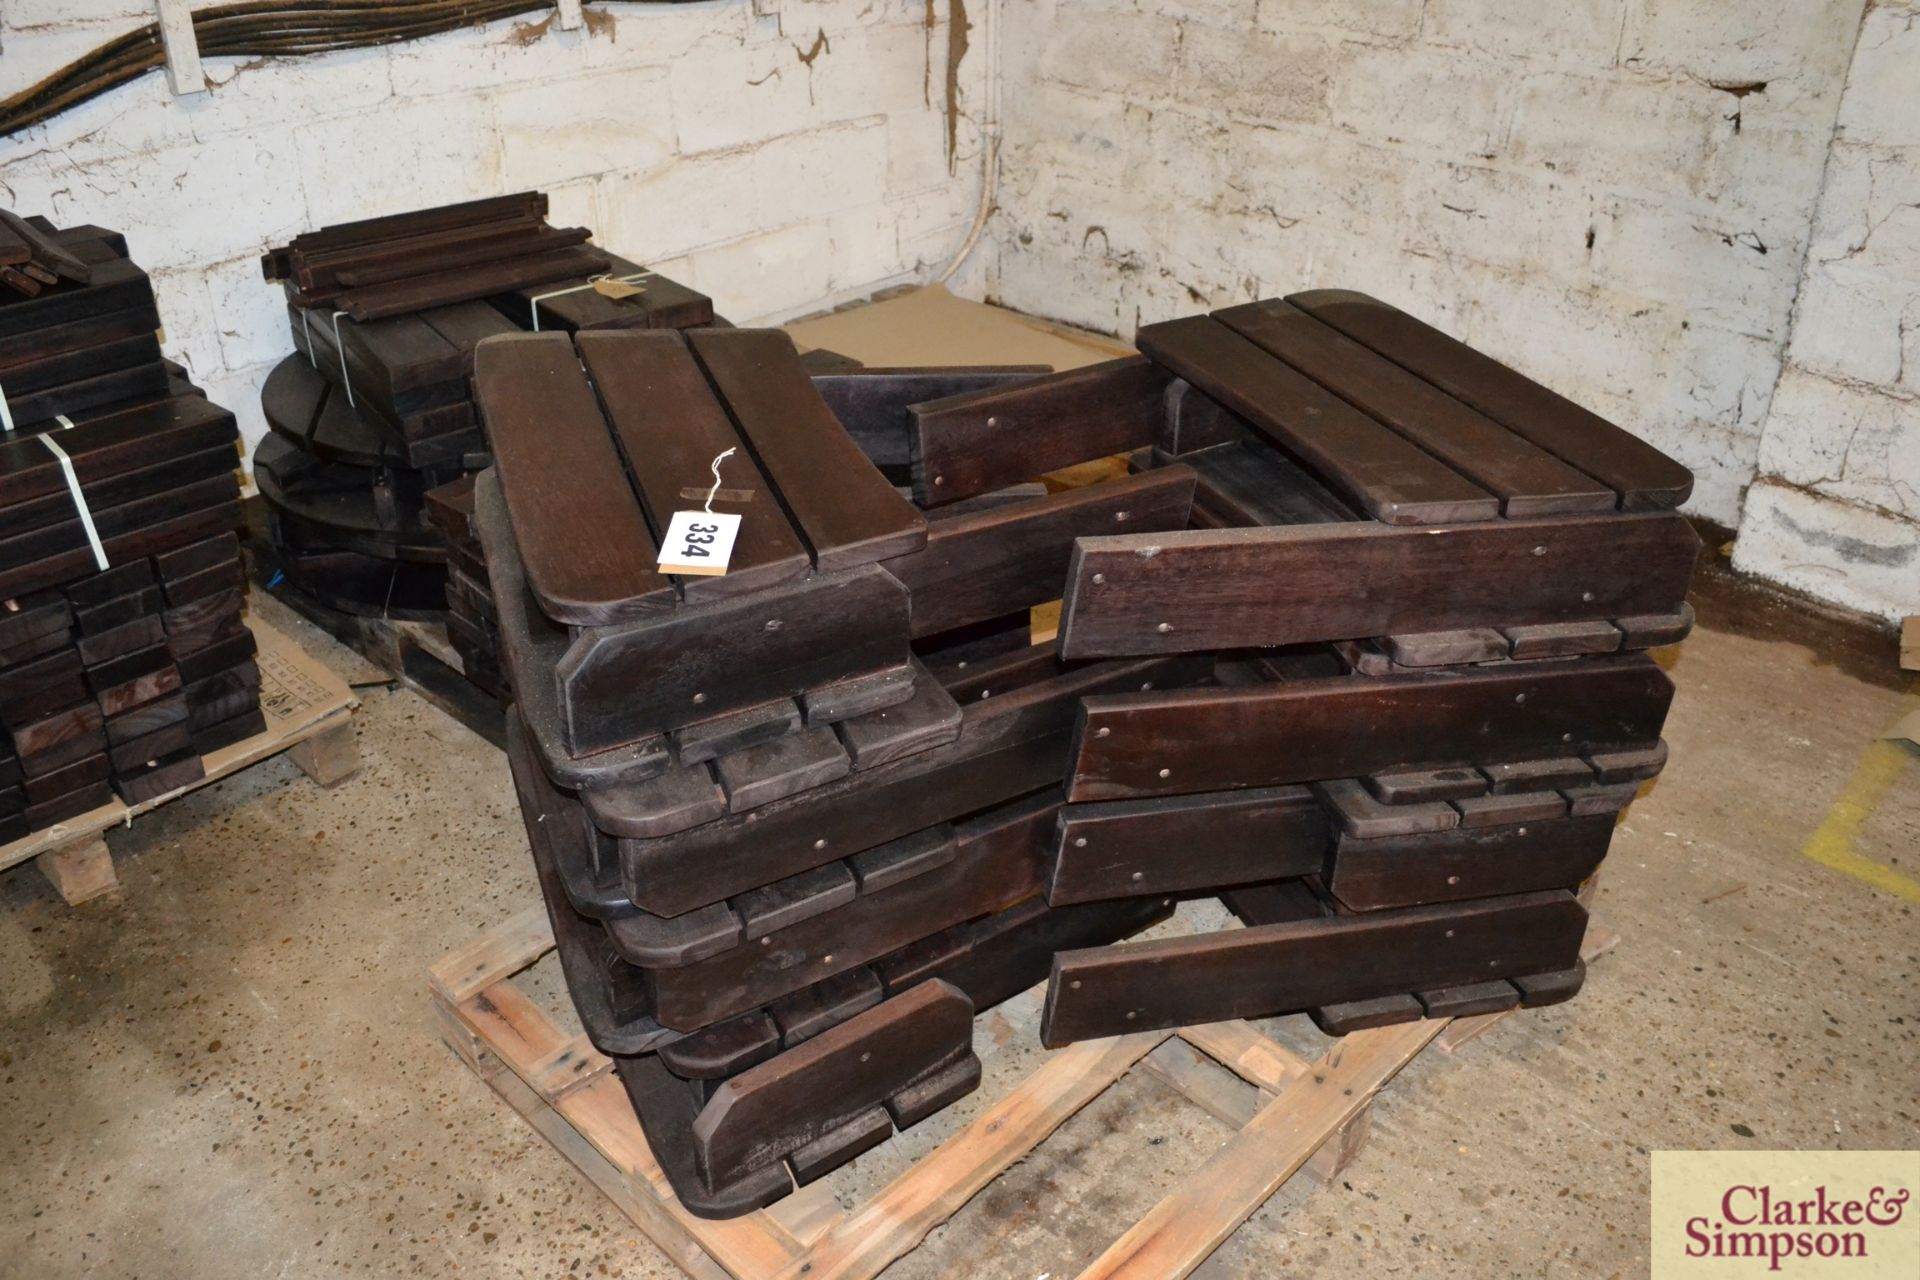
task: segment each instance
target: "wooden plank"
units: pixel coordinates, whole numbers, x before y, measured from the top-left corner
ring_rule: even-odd
[[[458,1005],[476,994],[526,968],[552,948],[553,940],[545,906],[537,903],[527,907],[443,957],[429,969],[429,983],[437,997]]]
[[[1356,839],[1342,833],[1335,842],[1326,887],[1348,909],[1368,911],[1539,890],[1575,888],[1599,866],[1607,851],[1614,824],[1610,814],[1373,839]]]
[[[703,1176],[715,1185],[739,1178],[813,1142],[898,1093],[917,1078],[970,1053],[973,1005],[960,991],[937,979],[887,1000],[722,1083],[693,1124],[695,1156]]]
[[[1125,1030],[1173,1027],[1187,1023],[1273,1015],[1352,1000],[1570,967],[1577,958],[1587,915],[1570,892],[1517,895],[1465,904],[1317,919],[1063,953],[1055,958],[1041,1034],[1049,1048]]]
[[[735,815],[656,841],[621,841],[622,883],[633,903],[661,915],[676,915],[743,891],[1049,786],[1059,778],[1075,697],[1103,688],[1134,687],[1164,674],[1161,668],[1126,662],[1084,669],[969,706],[958,738],[951,743],[867,770],[744,815]]]
[[[1368,514],[1390,524],[1422,525],[1491,519],[1498,515],[1499,500],[1402,437],[1335,396],[1212,317],[1191,317],[1142,327],[1136,336],[1141,350],[1249,422],[1259,432]]]
[[[119,887],[110,852],[103,839],[96,835],[74,843],[40,853],[35,863],[68,906],[77,905],[116,891]]]
[[[528,582],[549,618],[580,626],[599,626],[671,608],[677,596],[672,583],[655,570],[656,545],[571,341],[564,334],[524,335],[488,339],[477,351],[473,390],[486,422],[498,477]]]
[[[1214,317],[1501,499],[1502,512],[1510,518],[1614,510],[1618,496],[1608,488],[1296,307],[1279,300],[1265,300],[1216,311]]]
[[[1462,763],[1463,754],[1542,755],[1581,743],[1649,744],[1657,740],[1674,689],[1671,682],[1652,661],[1636,656],[1477,668],[1462,673],[1312,679],[1277,685],[1100,695],[1085,699],[1076,734],[1068,799],[1074,803],[1281,785],[1370,775],[1389,768]]]
[[[1168,1280],[1189,1275],[1346,1123],[1358,1115],[1395,1074],[1416,1056],[1445,1024],[1425,1022],[1356,1033],[1342,1040],[1323,1058],[1323,1068],[1294,1082],[1260,1110],[1253,1120],[1080,1274],[1082,1280]]]
[[[1020,1160],[1163,1041],[1165,1033],[1151,1033],[1077,1045],[1053,1055],[1020,1086],[914,1165],[885,1189],[819,1238],[803,1258],[795,1259],[778,1273],[778,1280],[870,1280],[911,1250],[1008,1168]]]
[[[1070,465],[1153,444],[1164,417],[1164,397],[1171,377],[1159,367],[1137,355],[1056,374],[1011,387],[946,398],[913,406],[912,458],[914,499],[927,506],[947,503],[1029,480]]]
[[[815,390],[788,336],[776,330],[715,330],[690,333],[689,344],[778,492],[779,499],[810,546],[818,569],[825,571],[850,568],[918,550],[926,544],[926,520],[896,492],[841,427]]]
[[[1278,787],[1158,799],[1068,805],[1061,812],[1046,897],[1051,906],[1257,882],[1318,873],[1324,865],[1330,837],[1323,808],[1305,787]]]
[[[1291,295],[1287,301],[1376,351],[1619,492],[1621,509],[1632,511],[1676,508],[1691,492],[1694,477],[1688,469],[1649,444],[1486,355],[1399,310],[1366,295],[1346,290],[1319,290]]]
[[[924,549],[886,562],[884,567],[909,589],[912,635],[917,639],[985,621],[1060,597],[1076,539],[1123,530],[1147,532],[1185,528],[1192,502],[1194,474],[1185,466],[1172,466],[1116,481],[931,522]]]
[[[1311,1069],[1308,1062],[1268,1037],[1260,1034],[1244,1021],[1234,1020],[1185,1026],[1178,1033],[1180,1037],[1201,1050],[1250,1083],[1276,1093]]]
[[[1507,520],[1416,531],[1369,523],[1091,537],[1077,544],[1063,604],[1060,645],[1064,657],[1181,652],[1359,638],[1480,627],[1575,621],[1672,610],[1684,598],[1701,542],[1683,516],[1662,513],[1633,516],[1585,516],[1536,521]]]
[[[908,410],[914,404],[1016,385],[1052,371],[1043,365],[903,367],[874,366],[812,374],[813,385],[842,426],[876,466],[905,469],[910,465],[912,420]]]
[[[689,602],[745,594],[802,576],[811,570],[808,555],[753,456],[747,450],[677,330],[605,330],[580,333],[575,344],[597,390],[619,451],[636,485],[652,528],[664,530],[675,510],[703,510],[716,459],[731,454],[718,464],[722,483],[709,510],[740,516],[740,524],[725,574],[682,576],[679,589]]]

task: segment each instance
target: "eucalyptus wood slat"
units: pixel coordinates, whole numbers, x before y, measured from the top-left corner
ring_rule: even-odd
[[[1646,745],[1657,741],[1672,696],[1673,684],[1653,661],[1638,656],[1555,661],[1473,669],[1459,673],[1327,678],[1231,689],[1193,689],[1102,695],[1085,698],[1076,729],[1068,797],[1071,802],[1126,799],[1361,777],[1388,769],[1458,764],[1463,751],[1494,751],[1521,757],[1594,745]]]
[[[1621,508],[1628,511],[1668,509],[1681,505],[1691,493],[1694,478],[1687,468],[1637,437],[1497,361],[1396,308],[1364,294],[1342,290],[1320,290],[1290,295],[1288,301],[1416,374],[1617,491]]]
[[[1674,512],[1476,523],[1419,531],[1369,524],[1207,530],[1083,539],[1077,543],[1062,609],[1059,649],[1067,658],[1213,650],[1495,626],[1566,622],[1669,610],[1683,600],[1701,542],[1685,519]]]
[[[473,387],[487,426],[499,480],[528,583],[550,618],[579,626],[602,625],[670,609],[677,597],[672,582],[655,570],[657,548],[571,340],[560,334],[528,334],[488,339],[477,352]]]
[[[687,336],[692,349],[812,551],[817,569],[827,571],[850,568],[918,550],[926,544],[927,521],[890,486],[840,425],[815,390],[788,336],[776,330],[714,330],[694,331]]]
[[[1578,959],[1587,916],[1571,893],[1555,892],[1511,896],[1462,904],[1318,919],[1059,954],[1054,962],[1041,1033],[1043,1043],[1054,1048],[1083,1039],[1187,1024],[1253,1018],[1415,991],[1570,968]]]
[[[1126,357],[1036,379],[1013,387],[961,395],[912,406],[912,458],[914,497],[921,505],[939,505],[1037,478],[1042,474],[1088,460],[1152,445],[1164,419],[1164,397],[1171,378],[1162,368],[1140,357]]]
[[[711,510],[740,515],[741,521],[726,572],[718,576],[681,575],[680,590],[688,602],[745,594],[805,575],[811,569],[808,555],[757,464],[752,459],[679,333],[672,330],[604,330],[579,333],[576,342],[580,356],[598,392],[617,445],[635,481],[652,528],[663,531],[676,510],[703,508],[703,499],[686,497],[684,490],[705,490],[712,484],[712,460],[731,449],[734,454],[721,463],[722,491],[749,493],[746,501],[716,494]]]
[[[1492,519],[1498,515],[1499,500],[1399,435],[1338,398],[1213,317],[1190,317],[1142,327],[1135,337],[1141,350],[1249,422],[1254,428],[1370,515],[1387,523],[1421,525]]]
[[[1614,491],[1296,307],[1280,300],[1264,300],[1215,312],[1214,317],[1500,498],[1504,515],[1528,517],[1614,509],[1618,501]]]

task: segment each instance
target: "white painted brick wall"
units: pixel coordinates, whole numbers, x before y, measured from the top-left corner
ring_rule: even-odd
[[[1365,0],[1257,0],[1252,12],[1230,0],[1031,0],[1011,9],[1002,73],[1006,142],[991,261],[977,270],[984,291],[1009,305],[1126,334],[1138,323],[1307,287],[1344,285],[1385,295],[1527,370],[1679,455],[1700,474],[1693,510],[1733,525],[1755,471],[1863,0]]]
[[[979,201],[979,129],[985,62],[978,43],[961,66],[960,162],[949,168],[944,114],[948,0],[935,0],[932,30],[925,0],[714,0],[684,5],[593,4],[590,28],[568,33],[527,20],[378,49],[247,65],[209,60],[210,93],[174,99],[157,73],[16,137],[0,139],[0,202],[66,223],[92,222],[126,231],[134,257],[153,272],[170,354],[239,416],[249,441],[262,435],[257,389],[271,365],[292,349],[280,290],[261,281],[256,256],[270,244],[324,223],[538,186],[551,194],[555,223],[593,226],[599,243],[704,290],[734,320],[782,318],[926,274],[963,241]],[[0,93],[11,93],[152,15],[142,0],[7,0],[0,12]]]
[[[1737,567],[1889,619],[1920,613],[1920,3],[1880,3],[1867,13],[1846,84],[1795,310],[1784,370],[1774,393],[1735,555]]]

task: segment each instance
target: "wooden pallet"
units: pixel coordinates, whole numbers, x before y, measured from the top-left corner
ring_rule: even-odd
[[[696,1280],[862,1280],[878,1276],[1096,1097],[1137,1066],[1238,1130],[1200,1167],[1081,1273],[1081,1279],[1185,1277],[1297,1172],[1330,1180],[1360,1152],[1376,1093],[1429,1045],[1453,1036],[1449,1051],[1505,1016],[1425,1021],[1349,1034],[1311,1061],[1240,1021],[1082,1042],[1051,1054],[1015,1088],[851,1212],[841,1211],[826,1181],[813,1183],[771,1207],[730,1221],[701,1220],[681,1208],[651,1152],[609,1058],[564,1028],[514,979],[554,946],[543,907],[536,904],[443,958],[429,970],[429,988],[446,1042],[487,1083],[608,1196],[663,1253]],[[1612,947],[1614,934],[1596,923],[1582,952],[1591,960]]]
[[[291,637],[255,616],[246,620],[258,643],[256,661],[261,673],[261,709],[268,727],[261,733],[205,756],[203,778],[132,807],[117,798],[93,810],[0,847],[0,871],[32,858],[68,905],[78,904],[113,891],[119,887],[104,834],[143,813],[284,751],[316,783],[329,788],[356,772],[360,760],[350,716],[358,702],[344,682],[306,655]]]

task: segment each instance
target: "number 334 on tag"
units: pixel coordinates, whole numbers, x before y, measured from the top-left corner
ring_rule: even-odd
[[[740,514],[697,511],[674,512],[662,541],[657,566],[661,572],[686,575],[719,576],[726,572],[742,518]]]

